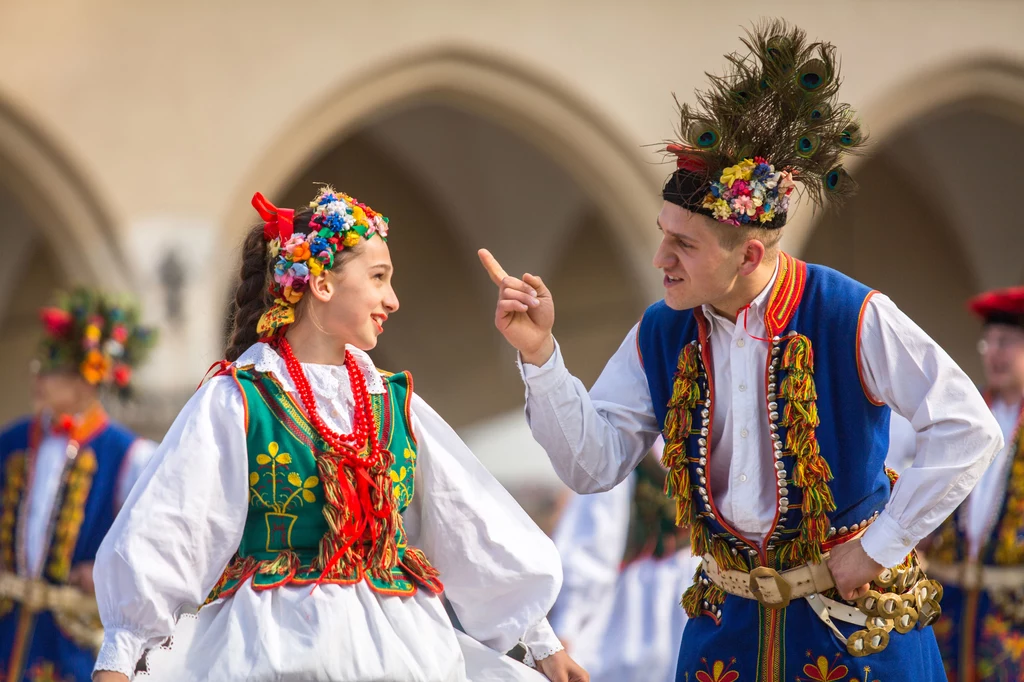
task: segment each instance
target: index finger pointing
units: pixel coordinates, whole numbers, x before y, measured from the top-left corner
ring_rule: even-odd
[[[478,256],[483,266],[493,283],[497,286],[501,286],[502,282],[508,275],[491,253],[486,249],[479,249]]]

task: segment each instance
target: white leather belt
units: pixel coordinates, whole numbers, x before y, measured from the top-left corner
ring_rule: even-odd
[[[825,597],[820,593],[834,587],[834,579],[826,563],[829,553],[822,555],[823,563],[804,565],[781,572],[767,567],[754,568],[750,573],[734,570],[722,570],[711,555],[704,555],[704,572],[710,580],[727,593],[757,601],[768,609],[781,609],[787,607],[793,600],[804,598],[814,612],[842,643],[850,647],[864,649],[868,642],[863,638],[851,644],[835,624],[836,620],[864,627],[868,625],[868,616],[855,607]],[[887,638],[887,631],[884,636],[880,633],[875,634],[878,639]]]
[[[756,568],[749,572],[734,570],[722,570],[711,555],[705,555],[703,568],[706,575],[719,587],[727,593],[757,601],[767,608],[776,609],[785,608],[793,600],[815,595],[834,587],[834,581],[826,563],[807,564],[781,572],[767,567]],[[825,553],[822,560],[827,560],[829,555]]]

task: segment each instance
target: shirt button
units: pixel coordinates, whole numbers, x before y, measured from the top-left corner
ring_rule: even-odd
[[[738,390],[742,392],[746,391],[747,388],[745,384],[740,384],[738,388]]]
[[[742,339],[737,340],[737,346],[742,348],[743,347],[745,346],[745,339],[741,338]]]
[[[903,541],[904,546],[909,547],[910,547],[912,543],[910,539],[908,538],[904,538]]]
[[[747,438],[748,434],[748,430],[744,428],[740,432],[741,437],[743,438]]]
[[[747,481],[747,477],[745,474],[741,474],[739,478],[739,479],[741,482],[745,482]]]

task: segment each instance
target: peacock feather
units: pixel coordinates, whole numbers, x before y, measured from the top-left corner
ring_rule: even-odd
[[[840,204],[856,187],[842,166],[843,154],[863,151],[867,137],[849,104],[838,101],[840,78],[836,48],[829,43],[808,41],[804,31],[781,20],[768,20],[747,31],[742,41],[748,52],[727,54],[728,67],[724,75],[708,74],[710,87],[696,92],[695,104],[680,104],[679,139],[668,143],[667,150],[677,156],[679,166],[692,173],[706,174],[705,181],[718,180],[723,170],[747,159],[761,157],[777,169],[791,172],[793,180],[801,184],[807,197],[817,206]]]

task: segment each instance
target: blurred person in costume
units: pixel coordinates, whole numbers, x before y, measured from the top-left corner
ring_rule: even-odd
[[[110,420],[100,401],[105,390],[126,397],[131,385],[133,368],[144,359],[154,339],[151,331],[139,325],[139,311],[131,300],[80,287],[60,296],[57,305],[41,310],[43,334],[35,364],[33,414],[8,425],[0,434],[0,679],[11,682],[90,681],[97,648],[102,637],[93,590],[93,561],[103,538],[156,446]]]
[[[1021,428],[1024,415],[1024,286],[983,293],[970,301],[968,306],[984,323],[979,345],[985,378],[984,396],[1005,438],[1005,445],[966,500],[932,537],[927,556],[930,574],[941,579],[945,587],[943,616],[934,627],[951,682],[975,682],[1024,679],[1024,433]]]
[[[687,528],[675,525],[675,503],[662,493],[667,473],[660,463],[662,444],[660,439],[627,479],[607,492],[585,495],[571,494],[553,535],[563,563],[563,587],[549,617],[553,628],[575,659],[590,673],[592,682],[674,681],[680,638],[688,616],[678,605],[679,595],[691,585],[700,560],[691,553]]]

